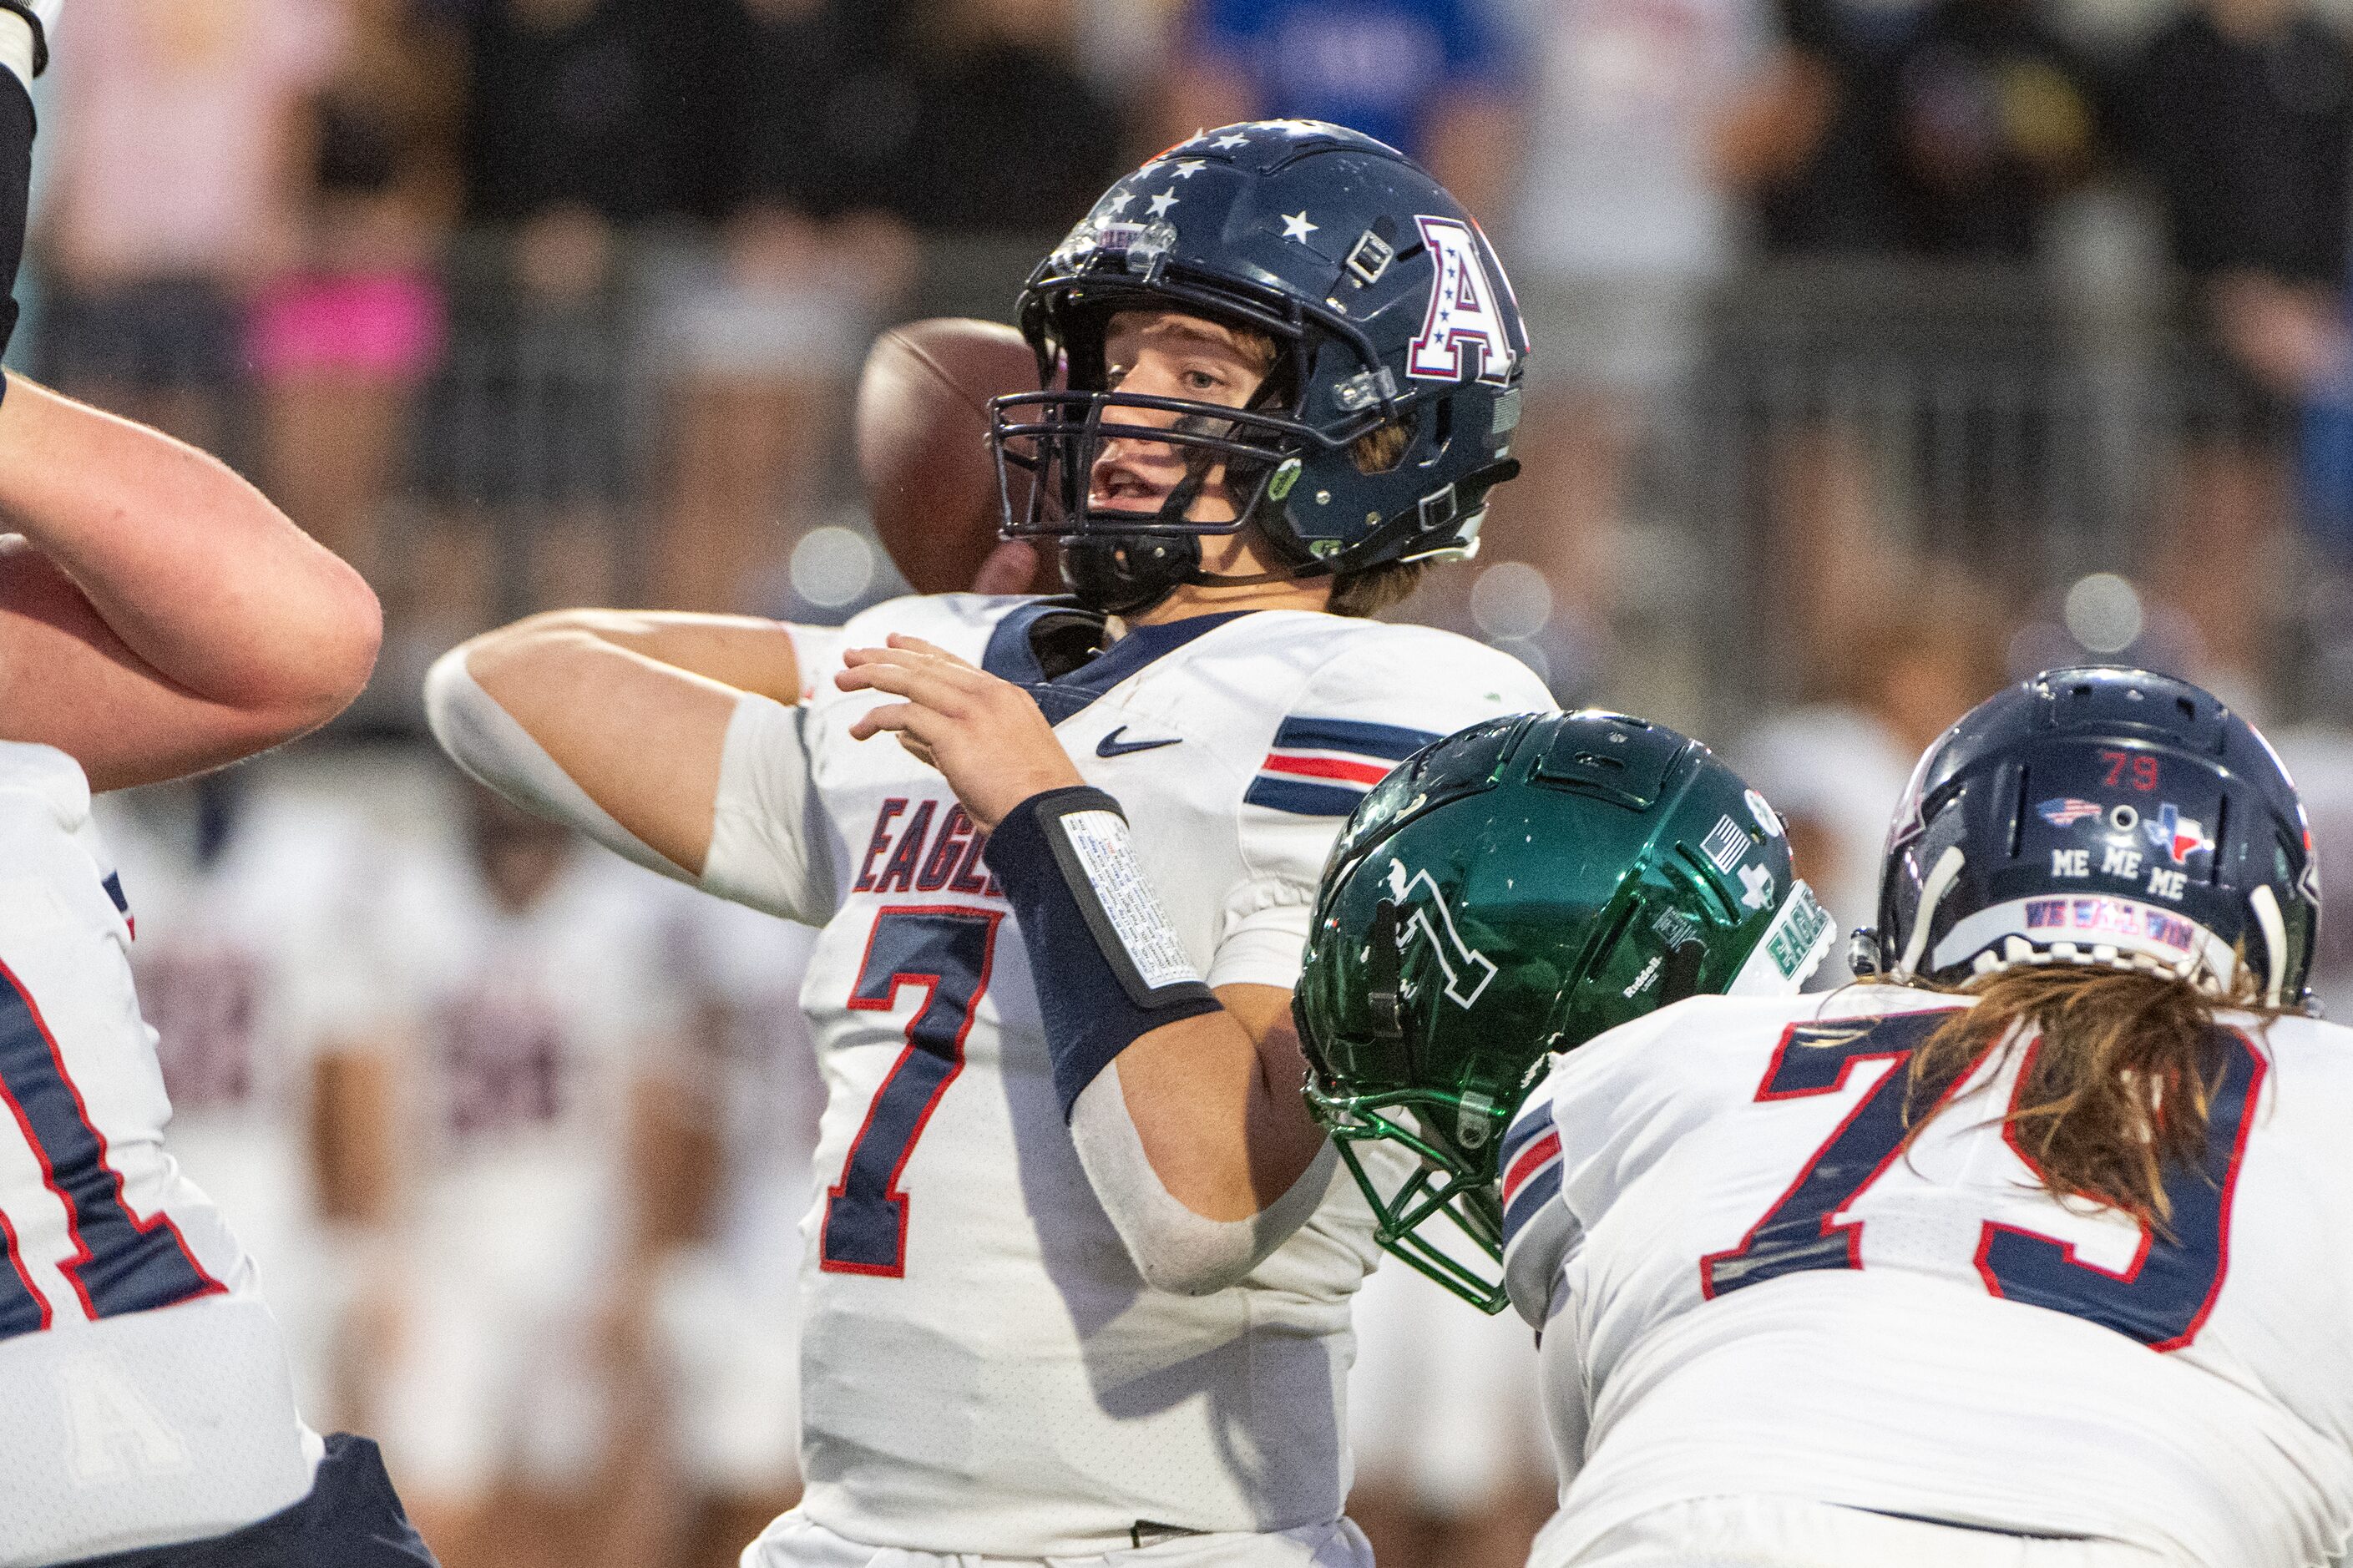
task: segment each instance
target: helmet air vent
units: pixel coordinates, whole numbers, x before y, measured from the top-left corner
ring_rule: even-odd
[[[1599,713],[1575,715],[1576,721],[1557,725],[1547,746],[1534,761],[1532,781],[1591,795],[1636,811],[1648,810],[1662,795],[1667,774],[1688,744],[1680,735],[1671,738],[1637,720]]]
[[[1376,905],[1367,938],[1367,951],[1366,962],[1367,1011],[1377,1036],[1387,1040],[1402,1039],[1401,968],[1397,904],[1385,898]]]

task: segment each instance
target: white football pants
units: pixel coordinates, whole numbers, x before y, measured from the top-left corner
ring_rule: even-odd
[[[776,1519],[742,1554],[739,1568],[1373,1568],[1373,1553],[1362,1532],[1348,1520],[1275,1533],[1221,1533],[1184,1536],[1102,1554],[1045,1559],[1008,1559],[972,1553],[936,1553],[872,1546],[849,1541],[818,1525],[796,1510]]]
[[[1546,1551],[1549,1529],[1539,1536],[1529,1568],[2166,1568],[2171,1560],[2156,1552],[2120,1542],[2028,1538],[1917,1521],[1799,1500],[1763,1496],[1734,1496],[1698,1500],[1657,1509],[1610,1531],[1572,1554]]]

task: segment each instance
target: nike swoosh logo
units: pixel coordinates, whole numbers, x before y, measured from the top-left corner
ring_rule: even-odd
[[[1127,726],[1123,725],[1101,738],[1096,748],[1096,756],[1107,758],[1181,743],[1182,737],[1174,737],[1121,743],[1119,737],[1126,732]]]

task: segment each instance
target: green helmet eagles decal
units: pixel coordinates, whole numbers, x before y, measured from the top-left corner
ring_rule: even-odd
[[[1326,863],[1293,1010],[1311,1068],[1305,1096],[1377,1213],[1380,1245],[1491,1313],[1503,1308],[1498,1147],[1512,1117],[1555,1055],[1689,994],[1794,992],[1829,950],[1832,921],[1791,870],[1788,842],[1774,810],[1704,746],[1668,729],[1613,713],[1585,710],[1493,720],[1433,743],[1399,765],[1359,804]],[[1473,1255],[1424,1227],[1441,1214],[1468,1239]]]

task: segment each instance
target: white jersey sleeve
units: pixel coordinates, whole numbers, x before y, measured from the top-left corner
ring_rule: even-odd
[[[1532,670],[1510,656],[1450,633],[1368,622],[1356,628],[1308,679],[1280,721],[1241,797],[1239,833],[1247,879],[1230,890],[1220,914],[1208,984],[1250,983],[1291,988],[1297,977],[1320,875],[1340,825],[1376,782],[1413,752],[1464,727],[1506,714],[1554,709],[1556,702]]]
[[[802,731],[805,710],[749,693],[740,699],[724,742],[711,839],[699,885],[721,898],[809,925],[821,925],[833,912],[837,885],[824,855],[825,835],[812,830],[811,815],[819,808],[810,787],[807,757]]]
[[[722,898],[811,926],[822,925],[835,909],[837,882],[822,851],[826,836],[813,828],[818,804],[812,791],[804,727],[806,700],[841,668],[846,638],[843,629],[786,625],[795,650],[804,704],[788,707],[763,696],[747,694],[739,700],[723,747],[711,841],[699,885]]]
[[[842,654],[851,645],[847,626],[819,626],[793,623],[781,623],[793,646],[799,681],[801,701],[807,702],[819,689],[819,682],[826,682],[842,668]]]
[[[1590,1070],[1597,1061],[1646,1064],[1648,1051],[1682,1016],[1672,1005],[1608,1031],[1574,1052],[1557,1055],[1514,1119],[1499,1153],[1504,1220],[1504,1277],[1514,1307],[1540,1331],[1557,1306],[1557,1285],[1583,1243],[1587,1222],[1644,1160],[1664,1147],[1656,1116],[1674,1111],[1674,1102],[1651,1093],[1638,1116],[1628,1110],[1629,1099],[1661,1082],[1634,1073]]]

